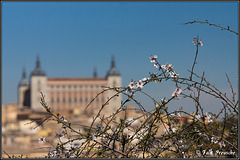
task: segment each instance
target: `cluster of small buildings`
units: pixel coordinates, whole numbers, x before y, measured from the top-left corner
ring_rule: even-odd
[[[62,126],[54,121],[42,122],[48,114],[40,103],[41,96],[40,91],[44,94],[46,102],[53,113],[59,113],[67,118],[71,122],[73,127],[84,133],[86,131],[83,126],[89,126],[92,121],[92,117],[97,114],[103,103],[118,92],[112,90],[104,92],[97,97],[96,96],[99,92],[103,91],[103,86],[114,87],[121,87],[121,76],[119,72],[116,68],[114,59],[112,57],[111,66],[105,77],[97,77],[97,73],[95,69],[92,78],[57,78],[47,77],[45,72],[41,67],[39,58],[37,58],[35,68],[30,75],[30,83],[27,79],[26,72],[23,71],[21,80],[18,86],[18,104],[9,104],[6,106],[2,105],[2,155],[6,158],[13,155],[17,157],[21,155],[24,157],[42,157],[46,155],[48,150],[52,147],[50,144],[56,145],[58,141],[56,134],[62,131]],[[121,95],[114,97],[101,113],[106,116],[111,114],[121,106]],[[118,117],[124,117],[129,120],[141,116],[142,112],[134,108],[133,105],[128,105],[124,116],[122,112]],[[39,143],[39,137],[45,137],[49,143]],[[90,103],[93,98],[95,99],[87,109],[84,108]],[[141,121],[137,120],[135,125],[139,125]],[[164,128],[162,128],[160,132],[164,132]]]
[[[39,57],[37,57],[34,70],[30,73],[29,82],[24,69],[18,87],[18,104],[9,104],[6,106],[2,105],[2,142],[3,150],[8,154],[13,154],[18,155],[22,154],[31,157],[43,156],[44,152],[46,155],[46,148],[39,146],[38,137],[44,136],[49,138],[49,141],[54,141],[56,132],[59,127],[51,122],[47,122],[36,128],[35,127],[39,125],[46,114],[44,107],[40,105],[41,93],[42,92],[48,105],[53,113],[59,113],[64,115],[70,119],[78,122],[88,122],[90,117],[97,113],[103,103],[107,101],[107,99],[117,93],[116,91],[108,91],[101,94],[95,99],[87,109],[84,109],[98,93],[102,91],[104,86],[113,87],[121,87],[122,79],[120,74],[116,67],[114,58],[112,57],[111,66],[105,77],[99,77],[98,78],[96,68],[93,73],[93,77],[83,78],[82,77],[68,78],[48,77],[45,72],[41,67]],[[113,98],[113,100],[109,103],[104,111],[105,115],[112,113],[121,103],[121,95]],[[2,156],[6,155],[4,152]]]

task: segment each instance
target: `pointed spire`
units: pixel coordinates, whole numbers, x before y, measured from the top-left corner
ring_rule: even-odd
[[[26,77],[26,72],[25,68],[23,68],[22,77],[21,82],[20,80],[19,86],[27,86],[28,85],[28,81]]]
[[[39,56],[37,54],[36,64],[36,68],[40,68],[40,63]]]
[[[96,78],[97,76],[97,72],[96,67],[94,68],[93,77]]]
[[[111,68],[115,68],[115,63],[114,56],[112,56],[111,67]]]
[[[22,79],[26,79],[26,70],[27,69],[23,68],[22,77]]]
[[[45,76],[46,75],[44,71],[41,69],[40,64],[40,60],[38,54],[36,60],[36,65],[34,70],[32,71],[31,76],[34,76],[32,75],[37,76]]]
[[[115,65],[115,60],[113,55],[112,57],[111,64],[111,68],[110,69],[107,73],[106,77],[111,76],[120,76],[120,74]]]

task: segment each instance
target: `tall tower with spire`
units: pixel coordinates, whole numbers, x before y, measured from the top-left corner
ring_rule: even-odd
[[[111,87],[121,87],[122,83],[122,79],[120,74],[116,67],[115,62],[114,56],[112,56],[111,65],[111,66],[108,72],[107,73],[106,77],[108,86]],[[121,103],[121,93],[120,95],[113,98],[110,102],[108,107],[107,108],[109,111],[109,113],[113,113],[115,111],[120,107]],[[115,90],[112,90],[108,91],[108,98],[110,98],[117,93]]]
[[[24,67],[22,74],[22,78],[19,84],[18,85],[18,104],[20,107],[27,106],[29,107],[30,105],[30,90],[28,81],[26,77],[26,71]]]
[[[37,56],[35,68],[31,73],[30,83],[31,93],[31,104],[30,104],[32,109],[36,111],[41,111],[45,109],[41,106],[40,101],[41,96],[40,92],[42,92],[45,96],[47,99],[47,78],[45,73],[42,69],[40,65],[40,61],[38,56]]]

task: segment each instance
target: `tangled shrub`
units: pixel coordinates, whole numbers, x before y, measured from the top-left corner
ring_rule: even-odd
[[[41,122],[45,124],[47,120],[51,120],[55,121],[62,126],[62,130],[55,135],[59,142],[49,150],[45,158],[193,158],[216,157],[238,157],[238,130],[237,126],[238,122],[238,101],[230,80],[226,74],[228,82],[232,91],[232,97],[230,98],[222,92],[206,79],[205,74],[197,75],[194,71],[199,47],[204,45],[197,35],[193,40],[194,45],[196,45],[196,52],[192,69],[188,70],[190,74],[189,78],[179,75],[172,64],[161,64],[156,54],[148,58],[158,72],[150,73],[148,78],[130,82],[128,86],[124,87],[105,87],[102,92],[95,97],[86,108],[100,95],[111,90],[117,93],[111,97],[102,105],[97,114],[93,119],[90,126],[85,126],[85,134],[74,128],[71,123],[65,116],[58,113],[53,113],[50,106],[48,106],[42,92],[41,104],[49,115]],[[171,94],[160,100],[155,99],[143,91],[143,87],[156,82],[162,85],[166,82],[171,82],[175,87]],[[222,103],[222,107],[219,113],[205,112],[200,101],[202,94],[208,95],[217,99]],[[195,112],[189,113],[181,108],[172,112],[169,111],[168,106],[173,101],[180,99],[189,99],[193,101],[195,105]],[[108,116],[103,116],[102,111],[111,100],[120,94],[126,96],[126,100],[122,102],[115,112]],[[143,105],[134,97],[138,91],[152,100],[156,107],[152,111],[147,111]],[[137,106],[141,116],[130,119],[126,117],[127,109],[126,105],[130,102],[134,102]],[[47,137],[39,137],[39,143],[49,143]],[[192,21],[184,24],[198,23],[203,21]],[[220,115],[224,115],[222,121],[220,121]],[[221,28],[227,30],[236,33],[228,28]],[[206,24],[213,25],[206,20]],[[74,132],[74,136],[69,135]],[[68,138],[63,141],[63,137]],[[75,142],[79,142],[77,146]]]
[[[206,79],[204,73],[200,76],[193,72],[198,52],[198,47],[203,45],[202,41],[197,38],[192,39],[197,48],[196,54],[189,78],[181,77],[175,70],[173,64],[168,64],[162,65],[158,60],[158,55],[150,56],[150,61],[157,70],[157,73],[149,73],[149,78],[144,78],[137,81],[133,81],[126,87],[106,87],[101,93],[113,90],[117,93],[108,99],[102,106],[98,113],[94,118],[86,133],[84,134],[74,129],[64,115],[56,114],[51,112],[51,108],[47,105],[42,94],[41,103],[49,114],[45,120],[50,118],[61,124],[63,129],[62,132],[57,134],[59,142],[53,149],[48,152],[47,158],[170,158],[186,158],[211,157],[237,157],[238,148],[237,137],[238,132],[237,128],[238,102],[235,97],[235,93],[227,75],[226,75],[232,91],[232,99],[218,89]],[[166,96],[161,100],[156,100],[141,89],[145,86],[155,82],[161,83],[162,86],[165,81],[170,81],[176,86],[171,95]],[[200,97],[202,93],[206,94],[222,101],[222,110],[218,113],[205,112],[200,102]],[[170,113],[167,106],[173,101],[180,99],[178,98],[194,100],[195,106],[195,112],[189,113],[181,109]],[[101,115],[102,110],[113,98],[119,94],[126,95],[127,99],[123,101],[116,111],[107,117]],[[135,103],[139,108],[141,115],[130,120],[124,117],[118,115],[126,115],[126,104],[131,101]],[[153,101],[156,106],[152,111],[146,111],[144,107],[135,97],[136,92],[141,92]],[[77,136],[68,137],[68,132],[74,132]],[[223,122],[219,122],[219,115],[224,114]],[[39,141],[45,143],[49,142],[46,139],[41,137]],[[60,139],[64,136],[67,136],[68,140],[64,142]],[[81,143],[78,146],[74,145],[75,140]],[[135,125],[137,121],[140,125]]]

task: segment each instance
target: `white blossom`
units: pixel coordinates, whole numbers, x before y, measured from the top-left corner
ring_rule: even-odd
[[[41,137],[38,139],[39,143],[46,143],[46,142],[45,138]]]
[[[225,147],[226,146],[224,141],[220,141],[222,142],[219,142],[220,148]]]
[[[203,46],[202,40],[200,40],[199,43],[200,46]]]
[[[178,99],[178,97],[181,93],[183,91],[179,88],[176,88],[174,92],[172,94],[173,97],[175,97],[175,99]]]
[[[159,56],[155,55],[150,57],[149,56],[150,62],[155,63],[158,57]]]
[[[131,89],[136,88],[136,87],[134,82],[130,82],[130,84],[128,85],[130,88]]]
[[[137,83],[137,87],[139,88],[143,88],[143,83],[140,79]]]

